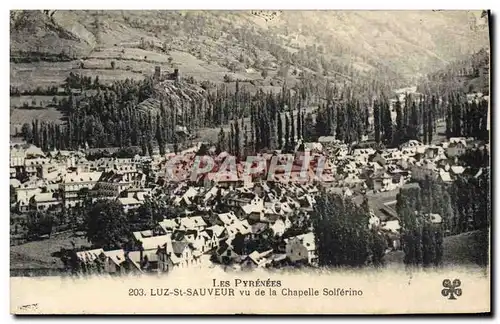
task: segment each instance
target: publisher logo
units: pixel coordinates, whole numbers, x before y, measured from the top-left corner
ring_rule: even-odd
[[[442,289],[441,293],[443,297],[448,297],[449,300],[456,300],[456,297],[460,297],[462,294],[462,289],[457,287],[461,287],[461,281],[458,279],[454,279],[452,283],[450,279],[445,279],[442,284],[445,289]]]

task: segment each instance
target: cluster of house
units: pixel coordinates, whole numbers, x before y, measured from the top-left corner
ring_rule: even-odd
[[[428,176],[434,179],[439,179],[444,182],[451,182],[459,175],[465,171],[465,167],[458,165],[458,157],[475,145],[473,140],[464,138],[452,138],[436,145],[427,145],[414,140],[410,140],[399,147],[379,150],[370,147],[349,149],[347,145],[339,143],[330,137],[322,137],[318,140],[323,146],[323,150],[328,152],[328,156],[334,166],[334,176],[336,187],[350,188],[348,192],[358,191],[363,192],[370,190],[377,192],[396,190],[409,182],[423,180]]]
[[[421,180],[430,176],[448,183],[465,171],[464,167],[457,165],[457,157],[465,153],[472,143],[466,138],[452,138],[438,145],[426,145],[412,140],[397,148],[376,150],[368,146],[353,148],[338,142],[332,137],[320,137],[317,143],[299,143],[295,154],[280,154],[294,161],[288,177],[281,171],[276,171],[271,179],[266,172],[250,174],[246,177],[228,177],[214,176],[214,172],[205,173],[196,178],[187,177],[181,181],[168,182],[166,166],[173,157],[178,158],[173,172],[181,173],[192,168],[201,146],[199,145],[176,154],[137,156],[133,158],[103,158],[89,160],[83,151],[59,151],[45,152],[32,145],[12,145],[10,157],[10,183],[15,192],[15,207],[20,212],[58,208],[71,208],[81,204],[86,197],[116,199],[126,211],[139,207],[148,196],[163,200],[166,204],[184,211],[174,219],[164,219],[153,228],[131,234],[134,247],[112,251],[96,250],[76,252],[82,268],[99,268],[109,273],[119,273],[125,271],[170,271],[176,268],[210,265],[217,263],[245,268],[263,267],[290,262],[316,265],[315,241],[308,218],[315,204],[315,197],[322,189],[356,197],[370,190],[377,192],[394,190],[406,185],[413,180]],[[378,226],[392,233],[393,247],[398,249],[397,236],[400,227],[397,215],[388,206],[383,206],[391,217],[379,217],[375,215],[368,220],[369,226]],[[216,162],[215,171],[229,155],[225,152],[216,155],[212,147],[207,152],[213,155]],[[268,163],[276,153],[260,154],[261,158]],[[240,175],[243,171],[245,162],[237,162],[236,169]],[[290,178],[301,178],[304,172],[309,175],[305,181],[290,181]],[[275,245],[255,244],[260,241],[278,241]]]
[[[178,158],[173,173],[189,175],[182,181],[188,183],[190,175],[199,145],[184,151],[177,155],[172,153],[162,156],[158,154],[151,157],[137,156],[133,158],[102,158],[92,161],[86,160],[85,153],[78,151],[56,151],[46,153],[32,145],[18,145],[11,147],[10,162],[10,183],[16,193],[16,207],[21,213],[33,209],[41,210],[56,206],[73,207],[81,203],[88,193],[92,192],[94,197],[117,199],[126,210],[138,207],[159,182],[168,180],[168,163],[174,156]],[[465,153],[471,142],[465,138],[452,138],[437,145],[425,145],[413,139],[397,148],[378,150],[368,147],[351,148],[338,142],[332,137],[320,137],[318,143],[302,143],[295,154],[280,154],[280,159],[290,159],[294,161],[287,174],[282,168],[275,171],[271,180],[266,172],[237,177],[221,176],[215,172],[210,172],[199,175],[195,180],[224,187],[247,186],[258,180],[268,180],[285,183],[299,179],[303,179],[302,183],[314,183],[319,186],[347,188],[347,192],[388,191],[396,189],[412,180],[421,180],[428,176],[450,182],[465,170],[463,166],[457,165],[457,157]],[[244,174],[245,161],[237,162],[236,168],[238,175]],[[224,152],[214,158],[219,166],[229,155]],[[274,153],[258,155],[269,165]],[[146,173],[151,178],[147,182]]]
[[[55,151],[46,153],[33,145],[18,145],[11,147],[10,162],[10,185],[15,189],[15,208],[20,212],[25,212],[31,210],[44,210],[63,207],[68,208],[74,207],[81,203],[90,192],[96,197],[117,199],[126,209],[139,206],[150,190],[146,186],[146,176],[143,170],[141,159],[109,158],[103,158],[93,161],[87,160],[84,153],[79,151]]]
[[[105,251],[101,249],[76,252],[81,269],[99,269],[112,274],[132,271],[143,272],[169,272],[173,270],[194,267],[208,267],[218,264],[244,269],[282,265],[289,262],[316,266],[317,261],[314,235],[308,222],[309,214],[315,203],[314,197],[318,192],[318,188],[312,185],[282,184],[269,185],[265,183],[231,188],[222,187],[217,184],[210,187],[189,185],[182,183],[172,190],[168,203],[184,211],[178,217],[158,222],[153,228],[131,233],[132,245],[124,249]],[[280,243],[273,246],[260,244],[274,239]]]

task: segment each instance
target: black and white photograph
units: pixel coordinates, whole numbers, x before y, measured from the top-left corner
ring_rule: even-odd
[[[490,20],[494,14],[488,10],[24,10],[10,10],[10,290],[11,314],[332,314],[490,313],[491,216]]]

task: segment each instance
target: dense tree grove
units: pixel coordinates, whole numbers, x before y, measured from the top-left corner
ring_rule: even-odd
[[[104,90],[98,89],[95,95],[76,96],[72,95],[58,103],[68,117],[67,124],[33,121],[22,126],[21,132],[27,141],[41,147],[45,150],[84,147],[120,147],[139,146],[144,154],[151,154],[154,147],[158,147],[161,153],[165,152],[166,144],[179,142],[179,134],[174,130],[180,125],[194,131],[199,127],[230,124],[230,128],[222,138],[225,143],[218,143],[219,150],[227,150],[239,157],[264,149],[280,149],[291,151],[299,139],[314,141],[320,136],[330,136],[347,143],[360,142],[363,136],[371,135],[368,104],[352,98],[331,100],[319,105],[314,123],[311,113],[306,113],[297,105],[298,109],[292,110],[294,103],[301,100],[297,95],[266,94],[259,90],[253,97],[241,90],[233,95],[223,95],[218,89],[214,94],[198,97],[199,103],[193,102],[187,106],[183,101],[179,103],[169,99],[161,100],[158,109],[137,109],[137,105],[151,96],[153,92],[152,83],[125,81]],[[383,96],[373,102],[373,135],[376,142],[389,146],[396,146],[410,139],[420,140],[424,143],[431,143],[439,120],[446,120],[446,137],[463,136],[485,139],[490,135],[487,129],[487,114],[488,104],[487,100],[469,101],[463,95],[457,93],[445,100],[432,96],[420,96],[416,98],[409,94],[405,96],[404,104],[397,99],[394,104],[395,119],[393,119],[389,101]],[[240,104],[240,100],[247,100],[248,106]],[[232,127],[233,135],[229,134]]]
[[[100,201],[89,207],[86,214],[85,227],[87,239],[95,246],[98,246],[108,250],[121,248],[126,241],[129,234],[128,221],[127,217],[123,210],[122,206],[116,201]]]
[[[433,217],[428,213],[433,211],[432,207],[423,202],[432,200],[432,197],[425,197],[426,194],[419,187],[402,190],[397,196],[397,210],[401,220],[402,229],[401,234],[402,247],[405,254],[404,263],[408,265],[415,266],[423,265],[424,267],[433,266],[439,266],[442,262],[443,223],[432,223]]]
[[[28,237],[33,238],[38,238],[41,236],[46,235],[50,236],[52,232],[53,227],[55,224],[54,218],[51,214],[47,213],[42,213],[35,211],[28,213],[26,224],[28,232]]]
[[[150,199],[149,198],[135,210],[130,211],[127,216],[130,224],[130,231],[137,231],[149,229],[154,228],[157,222],[163,221],[164,218],[170,218],[169,210],[162,201]]]
[[[488,168],[483,168],[475,175],[464,174],[457,178],[449,189],[450,193],[452,207],[454,214],[454,218],[451,224],[451,231],[456,234],[468,231],[487,228],[490,224],[491,210],[490,172]]]
[[[491,214],[489,168],[481,168],[475,175],[465,174],[449,185],[429,179],[422,181],[418,187],[413,188],[401,189],[397,197],[397,211],[401,220],[403,249],[405,253],[405,263],[411,265],[438,266],[441,262],[443,237],[447,235],[454,235],[469,231],[478,230],[482,233],[489,227]],[[438,214],[441,220],[439,223],[432,223],[433,214]],[[482,256],[478,259],[480,263],[486,262],[486,257]]]
[[[300,101],[298,91],[292,96],[285,85],[279,94],[265,93],[261,90],[252,95],[236,82],[236,91],[229,91],[225,84],[207,89],[195,88],[186,84],[176,93],[167,93],[155,92],[153,79],[149,78],[142,81],[116,81],[110,86],[101,86],[97,78],[93,81],[73,73],[66,81],[66,86],[71,88],[95,90],[81,94],[71,94],[66,98],[56,101],[58,107],[66,116],[68,122],[64,125],[36,121],[22,126],[22,133],[26,140],[45,149],[59,148],[98,147],[114,146],[118,147],[137,146],[142,147],[144,154],[150,153],[152,146],[158,146],[160,151],[164,151],[165,145],[177,141],[177,126],[185,126],[189,132],[194,132],[200,127],[223,126],[250,117],[254,120],[251,124],[252,131],[261,135],[251,142],[255,149],[276,147],[278,140],[275,133],[277,127],[270,122],[276,122],[278,112],[290,111]],[[233,136],[241,137],[246,124],[241,127],[235,127]],[[141,103],[151,98],[155,107],[141,107]],[[292,131],[299,133],[300,124],[296,123]],[[237,140],[233,138],[230,146],[235,148]],[[273,138],[268,137],[272,132]]]
[[[314,208],[314,212],[312,216],[313,231],[315,235],[317,253],[320,266],[344,266],[357,267],[365,265],[371,260],[373,264],[378,265],[382,263],[383,247],[385,242],[381,234],[368,228],[368,221],[369,215],[366,209],[355,204],[351,199],[342,197],[338,195],[322,193],[316,200],[317,203]]]
[[[373,113],[373,137],[376,143],[382,143],[387,146],[396,146],[412,139],[419,140],[426,144],[432,143],[437,127],[438,122],[445,121],[447,128],[446,136],[465,136],[486,139],[488,135],[487,126],[487,117],[488,101],[483,99],[479,101],[467,101],[465,95],[457,92],[446,98],[441,98],[435,95],[420,95],[405,94],[403,103],[398,97],[392,102],[383,94],[373,101],[362,104],[363,100],[348,98],[329,102],[325,105],[320,105],[317,114],[314,137],[323,136],[335,136],[338,140],[348,143],[359,142],[363,135],[371,135],[369,107],[371,104]]]

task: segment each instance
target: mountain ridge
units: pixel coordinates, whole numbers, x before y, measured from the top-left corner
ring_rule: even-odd
[[[454,11],[238,11],[77,11],[47,10],[43,11],[11,11],[11,56],[32,64],[28,66],[11,63],[11,78],[15,84],[26,77],[22,69],[31,68],[31,76],[36,80],[39,74],[47,74],[46,67],[36,62],[29,62],[31,57],[38,56],[37,61],[44,61],[46,57],[57,55],[72,63],[50,66],[62,73],[79,68],[81,60],[90,67],[84,72],[93,76],[102,73],[109,74],[109,80],[115,77],[111,71],[106,71],[118,52],[125,64],[117,64],[124,78],[152,74],[154,64],[161,64],[168,71],[180,66],[181,71],[196,79],[223,82],[224,75],[233,73],[240,79],[261,79],[260,74],[265,70],[271,70],[271,77],[284,78],[276,72],[282,68],[300,72],[305,71],[324,76],[352,75],[384,77],[402,82],[410,82],[443,66],[488,45],[488,30],[475,30],[470,26],[477,26],[471,19],[481,21],[480,12]],[[147,52],[130,64],[126,54],[139,52],[138,48]],[[107,62],[95,63],[95,59],[106,60],[107,56],[113,57]],[[59,79],[53,81],[40,77],[46,83],[60,83]],[[131,76],[130,70],[141,71],[135,76]],[[149,57],[154,56],[160,59],[151,63]],[[248,73],[248,69],[254,69],[256,73]]]

